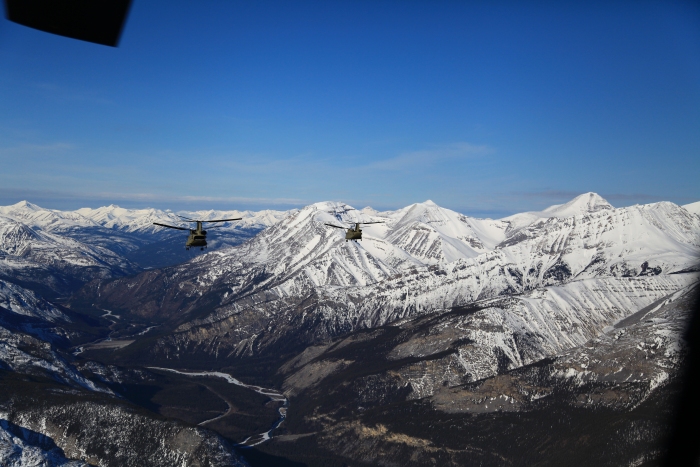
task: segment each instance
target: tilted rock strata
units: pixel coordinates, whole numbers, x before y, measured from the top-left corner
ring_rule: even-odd
[[[700,218],[669,202],[618,209],[604,209],[567,218],[548,217],[527,225],[492,249],[473,257],[430,266],[415,266],[416,258],[402,270],[385,262],[389,251],[404,251],[382,239],[371,240],[391,245],[379,257],[365,247],[371,236],[359,243],[348,242],[316,220],[325,205],[307,207],[265,231],[245,245],[199,257],[184,265],[85,288],[83,298],[141,316],[180,323],[174,334],[161,338],[154,351],[172,358],[186,349],[220,357],[257,354],[287,335],[296,335],[304,345],[314,344],[355,329],[368,328],[497,297],[526,294],[535,289],[590,280],[611,281],[605,293],[615,295],[617,286],[629,278],[639,278],[642,294],[648,285],[672,281],[678,273],[695,270],[700,249]],[[659,282],[641,280],[659,276]],[[566,302],[567,295],[555,298]],[[600,307],[616,304],[600,302]]]

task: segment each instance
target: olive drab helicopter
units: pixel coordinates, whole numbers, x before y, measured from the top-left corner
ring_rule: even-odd
[[[192,229],[168,225],[154,222],[153,224],[163,227],[180,230],[189,230],[189,235],[186,242],[186,250],[188,250],[192,247],[199,247],[203,251],[207,246],[206,237],[207,231],[203,229],[203,223],[214,223],[240,220],[243,218],[237,218],[213,220],[208,220],[206,221],[190,219],[182,216],[177,216],[188,222],[196,222],[196,228]]]
[[[330,214],[333,214],[338,222],[347,225],[343,226],[329,223],[324,223],[324,225],[332,227],[346,230],[346,234],[345,236],[346,242],[351,240],[355,241],[362,240],[362,229],[360,229],[360,225],[384,223],[384,221],[365,222],[349,221],[342,221],[340,218],[340,214],[346,213],[349,211],[354,211],[355,209],[346,205],[345,205],[340,212],[336,209],[332,211],[326,211]]]
[[[379,223],[384,223],[384,221],[376,221],[374,222],[348,222],[349,227],[345,226],[341,226],[333,224],[328,223],[324,223],[324,225],[333,227],[341,229],[346,229],[346,233],[345,237],[346,241],[353,240],[353,241],[362,240],[362,229],[360,229],[360,225],[374,224]]]

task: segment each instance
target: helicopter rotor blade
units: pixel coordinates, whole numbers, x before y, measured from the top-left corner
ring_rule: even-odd
[[[152,224],[157,225],[163,227],[180,230],[191,230],[187,228],[178,227],[164,224],[160,223],[155,223],[155,222]]]
[[[244,218],[232,218],[230,219],[211,220],[201,221],[204,222],[210,223],[217,222],[224,222],[241,220]]]
[[[187,217],[176,214],[175,215],[185,220],[192,222],[197,222],[196,220],[188,218]]]
[[[342,229],[346,229],[348,228],[343,226],[339,226],[332,224],[324,223],[324,225],[333,227]]]
[[[381,223],[385,223],[385,221],[375,221],[371,222],[366,222],[358,223],[363,225],[372,224]]]

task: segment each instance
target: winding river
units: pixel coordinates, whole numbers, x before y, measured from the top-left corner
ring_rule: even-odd
[[[275,390],[247,384],[240,381],[226,373],[214,371],[186,372],[167,368],[155,367],[146,367],[150,369],[165,371],[176,373],[182,375],[195,377],[200,376],[224,378],[228,383],[244,387],[271,398],[272,400],[284,403],[278,410],[280,417],[268,431],[250,436],[239,444],[243,446],[255,446],[268,440],[272,437],[271,433],[285,420],[289,403],[288,399],[281,393]],[[213,419],[202,422],[198,425],[202,425],[217,419],[227,414],[225,413],[220,416]]]

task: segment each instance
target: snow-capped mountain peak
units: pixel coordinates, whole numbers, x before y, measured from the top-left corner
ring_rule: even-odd
[[[25,225],[10,218],[0,217],[0,253],[15,255],[20,255],[30,243],[42,240],[42,237],[30,228]]]
[[[506,222],[488,219],[475,219],[441,207],[434,203],[417,203],[397,211],[381,212],[366,208],[360,211],[346,204],[327,201],[310,205],[290,214],[246,244],[226,251],[200,257],[197,262],[213,261],[207,274],[208,279],[214,280],[237,264],[246,264],[250,267],[263,267],[272,274],[271,280],[277,284],[288,283],[282,286],[280,293],[285,294],[300,287],[317,286],[363,286],[380,281],[409,268],[448,264],[459,259],[472,258],[493,248],[505,238]],[[344,231],[323,224],[343,226],[349,222],[382,222],[364,226],[362,242],[346,242]]]
[[[508,223],[496,220],[472,218],[439,206],[432,201],[417,203],[388,214],[385,238],[393,244],[401,248],[423,264],[449,263],[460,258],[470,258],[493,248],[503,240]]]
[[[184,227],[188,225],[173,211],[150,208],[142,209],[130,209],[122,208],[116,205],[112,205],[94,209],[90,208],[82,208],[74,211],[104,227],[129,232],[149,233],[162,230],[162,228],[154,226],[153,222],[165,223]],[[190,218],[203,220],[242,217],[242,220],[229,223],[220,224],[222,228],[251,228],[260,230],[274,224],[286,215],[289,211],[275,211],[271,210],[253,211],[239,211],[203,210],[201,211],[182,211],[178,213]]]
[[[35,204],[26,201],[22,201],[13,205],[0,207],[0,215],[14,219],[32,227],[47,231],[60,230],[76,227],[91,227],[98,226],[94,222],[78,213],[69,211],[60,211],[43,208]]]
[[[569,217],[588,213],[592,213],[604,210],[615,209],[612,205],[599,195],[591,192],[579,195],[565,204],[559,205],[554,205],[547,208],[542,212],[558,217]]]
[[[39,282],[43,288],[41,293],[62,296],[94,277],[113,277],[136,272],[140,268],[175,264],[191,259],[193,255],[181,256],[172,252],[175,239],[181,249],[185,237],[169,229],[154,225],[155,222],[184,227],[191,225],[169,210],[149,209],[129,209],[114,205],[97,208],[83,208],[76,211],[63,211],[43,208],[26,201],[9,206],[0,206],[0,278],[24,284]],[[252,237],[284,216],[286,212],[265,210],[260,212],[218,211],[181,212],[189,218],[201,219],[244,218],[239,221],[218,224],[209,244],[213,250],[237,244]]]
[[[8,207],[16,209],[28,209],[36,211],[43,209],[38,206],[38,205],[31,203],[26,200],[23,200],[13,205],[9,206]]]
[[[700,216],[700,201],[684,205],[682,207],[687,210],[687,211]]]
[[[163,337],[175,347],[190,339],[208,347],[214,334],[229,342],[226,352],[251,354],[296,328],[309,343],[354,329],[372,327],[425,314],[507,296],[518,296],[524,307],[521,321],[514,320],[512,313],[504,311],[490,321],[489,328],[542,333],[553,344],[537,358],[583,343],[611,322],[697,280],[696,263],[700,248],[700,218],[671,202],[612,209],[595,196],[586,195],[505,238],[506,229],[513,228],[508,221],[471,218],[438,206],[420,202],[392,212],[357,211],[345,204],[329,202],[313,204],[291,214],[244,244],[198,256],[188,263],[135,278],[121,279],[87,291],[85,298],[143,315],[180,316],[217,304],[211,314],[177,328],[190,336]],[[323,224],[384,219],[386,223],[366,226],[361,242],[345,242],[345,232]],[[467,369],[472,376],[486,377],[498,368],[496,356],[485,370]],[[518,366],[525,363],[514,349],[519,345],[514,341],[502,348]],[[571,330],[561,334],[546,315],[569,322]],[[560,218],[567,210],[584,213]],[[200,334],[195,328],[200,326],[208,329]],[[239,323],[253,323],[245,328]]]
[[[590,192],[578,196],[566,203],[559,205],[553,205],[541,211],[533,211],[516,214],[500,219],[510,224],[507,231],[509,237],[513,235],[515,231],[522,229],[541,219],[545,219],[554,217],[559,218],[564,218],[593,213],[601,211],[614,209],[614,207],[598,194]]]

